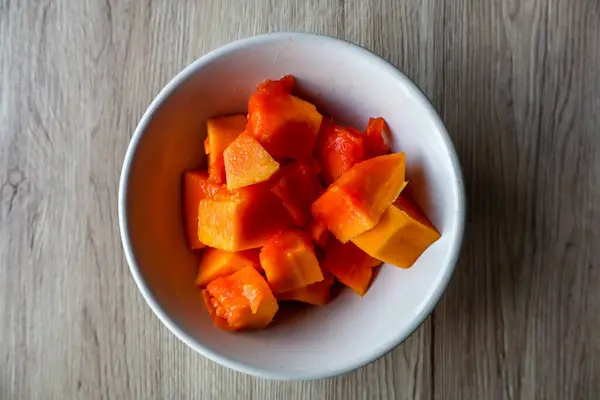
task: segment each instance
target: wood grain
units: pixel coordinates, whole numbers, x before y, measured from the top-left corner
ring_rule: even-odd
[[[437,398],[458,398],[555,399],[592,399],[600,397],[600,249],[600,169],[600,115],[600,80],[595,72],[600,66],[600,15],[597,1],[494,1],[488,8],[448,1],[439,11],[437,26],[444,26],[436,52],[436,74],[442,77],[437,94],[438,104],[462,159],[470,199],[468,237],[454,281],[433,317],[434,390]]]
[[[383,398],[398,399],[600,399],[600,115],[600,4],[593,0],[501,0],[490,2],[418,0],[225,1],[95,0],[0,0],[0,331],[0,399],[150,398],[349,399]],[[468,187],[470,213],[466,241],[455,277],[433,316],[401,346],[374,364],[340,377],[314,382],[271,382],[232,372],[192,352],[161,325],[143,301],[130,276],[120,246],[116,216],[117,184],[123,157],[134,126],[155,94],[179,70],[207,51],[232,40],[258,33],[285,30],[313,31],[341,37],[371,49],[407,72],[428,94],[446,122],[461,158]]]

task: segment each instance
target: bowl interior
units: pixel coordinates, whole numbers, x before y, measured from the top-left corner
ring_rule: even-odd
[[[137,282],[150,305],[168,327],[193,348],[220,362],[245,372],[277,378],[312,378],[332,375],[355,368],[376,358],[395,346],[418,326],[435,305],[451,273],[462,234],[462,187],[454,153],[441,123],[420,91],[406,78],[384,61],[357,47],[334,39],[312,35],[280,34],[251,39],[230,45],[206,56],[181,73],[159,96],[140,124],[127,155],[123,177],[121,206],[125,249]],[[203,306],[199,289],[193,284],[199,259],[187,249],[182,220],[181,193],[182,172],[205,166],[203,150],[206,121],[208,117],[246,111],[248,98],[258,83],[266,78],[277,78],[285,74],[297,76],[300,91],[326,114],[345,124],[364,130],[369,116],[384,116],[393,134],[392,151],[405,151],[407,156],[407,174],[414,197],[443,235],[441,239],[429,248],[411,269],[405,270],[384,264],[365,297],[361,298],[346,288],[326,307],[304,307],[301,312],[278,315],[274,324],[266,330],[232,334],[214,328]]]

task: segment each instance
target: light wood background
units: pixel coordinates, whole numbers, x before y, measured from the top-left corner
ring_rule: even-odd
[[[316,0],[254,1],[216,0],[0,0],[0,399],[131,399],[136,398],[221,399],[600,399],[600,2],[596,0]],[[272,382],[232,372],[194,353],[167,331],[144,303],[130,276],[121,249],[117,223],[117,184],[124,153],[135,125],[154,96],[179,70],[207,51],[235,39],[264,32],[283,30],[314,31],[348,39],[382,55],[415,79],[439,110],[457,146],[468,185],[469,212],[466,242],[452,283],[431,318],[399,348],[366,368],[332,379],[310,382]]]

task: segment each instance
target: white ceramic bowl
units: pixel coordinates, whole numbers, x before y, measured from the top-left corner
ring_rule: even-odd
[[[455,150],[440,118],[422,92],[404,75],[386,61],[362,48],[338,39],[305,33],[277,33],[249,38],[226,45],[200,58],[182,71],[161,91],[145,113],[135,131],[124,160],[119,193],[119,222],[124,251],[135,281],[147,303],[168,329],[197,352],[228,367],[250,374],[274,379],[314,379],[332,376],[361,367],[390,351],[408,337],[424,320],[436,305],[448,282],[456,262],[463,234],[465,204],[462,178]],[[383,266],[366,295],[362,298],[345,288],[327,307],[311,307],[277,321],[266,330],[231,334],[215,328],[206,312],[194,281],[198,260],[187,248],[182,224],[181,195],[182,172],[197,168],[204,155],[205,122],[209,117],[246,111],[248,98],[258,83],[267,78],[278,78],[285,74],[294,74],[300,89],[324,114],[332,116],[340,123],[364,129],[370,116],[384,116],[393,134],[392,151],[406,151],[408,177],[417,201],[443,236],[425,252],[411,269],[404,270],[388,265]]]

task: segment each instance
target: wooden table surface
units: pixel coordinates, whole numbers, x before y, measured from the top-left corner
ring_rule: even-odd
[[[151,0],[0,0],[0,399],[139,399],[154,398],[235,399],[600,399],[600,2],[596,0],[380,0],[246,1],[224,0],[185,1]],[[444,119],[459,152],[467,184],[469,211],[466,241],[452,283],[432,316],[401,346],[371,365],[337,378],[310,382],[273,382],[235,373],[198,355],[169,333],[148,308],[131,279],[121,248],[117,222],[117,184],[126,147],[137,122],[153,97],[178,71],[204,53],[230,41],[258,33],[285,30],[313,31],[344,38],[382,55],[410,75],[429,96]]]

